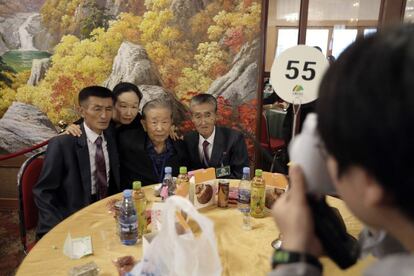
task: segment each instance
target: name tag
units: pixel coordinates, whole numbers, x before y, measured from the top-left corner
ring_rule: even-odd
[[[223,167],[217,168],[216,171],[216,177],[218,178],[228,176],[230,176],[231,173],[230,166],[225,166]]]

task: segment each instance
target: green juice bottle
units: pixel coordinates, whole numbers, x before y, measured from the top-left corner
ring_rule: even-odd
[[[255,176],[252,181],[251,184],[251,199],[250,203],[251,211],[251,216],[255,218],[263,218],[265,215],[264,210],[265,212],[265,182],[262,176],[262,170],[256,168],[255,172]]]
[[[138,219],[138,233],[139,239],[141,239],[143,234],[145,234],[147,226],[146,211],[147,200],[146,199],[145,194],[141,188],[141,181],[134,181],[133,184],[133,198],[136,210],[136,212]]]

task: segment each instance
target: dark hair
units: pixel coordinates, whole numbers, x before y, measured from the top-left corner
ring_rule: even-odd
[[[120,95],[126,92],[135,92],[139,99],[139,101],[141,101],[143,97],[142,93],[136,85],[132,83],[126,82],[120,82],[113,88],[114,102],[116,103]]]
[[[214,109],[216,113],[217,111],[217,101],[215,97],[209,94],[203,93],[202,93],[192,97],[190,104],[190,106],[207,103],[214,105]]]
[[[414,202],[413,198],[414,190],[414,130],[412,126],[414,118],[414,25],[404,25],[397,28],[381,31],[376,34],[358,40],[344,51],[334,64],[330,66],[321,83],[317,108],[318,118],[318,128],[327,149],[338,162],[338,178],[350,167],[354,165],[362,167],[376,179],[386,192],[392,196],[397,207],[414,220]]]
[[[173,110],[172,106],[171,101],[163,97],[158,97],[160,98],[156,98],[145,103],[142,109],[142,119],[146,120],[146,112],[148,112],[148,110],[156,108],[165,108],[170,110],[171,112],[171,118],[173,118]]]
[[[94,96],[94,97],[105,98],[112,98],[113,100],[113,95],[111,91],[107,88],[100,86],[88,86],[90,87],[86,87],[81,90],[78,95],[78,101],[79,105],[83,104],[88,98]]]

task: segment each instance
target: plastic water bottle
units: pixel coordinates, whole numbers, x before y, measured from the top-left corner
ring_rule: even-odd
[[[136,211],[132,197],[132,190],[124,190],[123,193],[124,198],[122,203],[119,217],[120,229],[120,239],[123,244],[128,245],[132,245],[136,243],[138,238],[138,234],[137,219]]]
[[[243,224],[242,228],[245,230],[251,230],[250,215],[250,205],[251,191],[250,172],[250,168],[248,167],[244,167],[243,170],[243,176],[239,184],[238,191],[238,209],[242,212],[243,216]]]
[[[161,189],[160,194],[163,200],[174,194],[175,189],[175,185],[172,176],[172,168],[170,167],[165,167],[164,172],[165,170],[165,175],[163,181]]]

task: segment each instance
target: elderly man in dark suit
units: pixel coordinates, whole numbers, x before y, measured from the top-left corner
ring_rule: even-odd
[[[60,135],[50,140],[40,178],[33,191],[36,204],[39,210],[39,218],[37,230],[37,238],[41,237],[61,221],[73,213],[86,206],[109,195],[119,191],[120,183],[118,155],[114,138],[106,132],[112,116],[113,102],[112,94],[109,89],[98,86],[91,86],[81,90],[78,97],[81,114],[84,120],[81,126],[82,132],[80,138],[69,135]]]
[[[163,182],[164,170],[166,166],[172,167],[172,171],[174,176],[178,175],[178,170],[180,166],[187,166],[188,159],[184,142],[179,140],[175,141],[169,138],[172,121],[172,106],[169,100],[162,98],[156,98],[146,103],[142,109],[142,118],[141,122],[145,133],[138,129],[128,129],[120,133],[118,137],[121,168],[121,177],[123,185],[132,186],[132,181],[139,180],[145,185]]]
[[[190,157],[190,163],[191,169],[196,169],[212,167],[217,168],[228,168],[231,170],[222,177],[230,178],[241,178],[243,167],[249,167],[248,153],[243,134],[235,130],[225,127],[216,126],[217,110],[217,102],[214,96],[207,94],[199,94],[192,98],[190,105],[192,119],[197,131],[189,132],[184,138]]]

